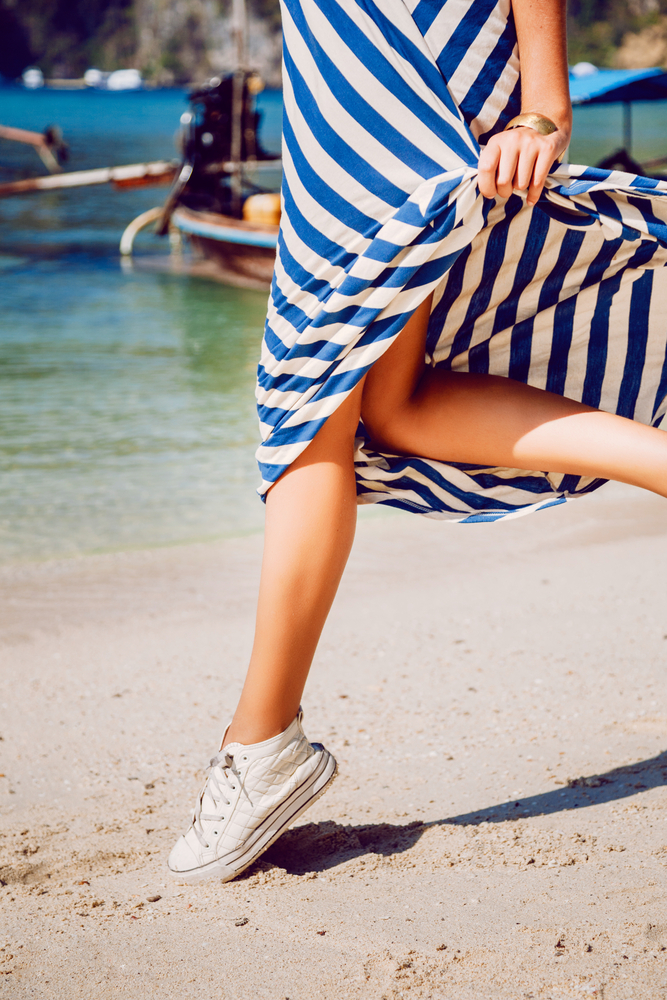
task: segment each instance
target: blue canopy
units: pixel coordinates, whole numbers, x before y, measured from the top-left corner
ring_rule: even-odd
[[[632,70],[599,69],[593,72],[578,76],[570,75],[570,92],[573,105],[656,100],[667,99],[667,72],[659,68],[649,68]]]

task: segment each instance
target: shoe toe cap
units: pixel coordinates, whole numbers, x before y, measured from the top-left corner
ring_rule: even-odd
[[[171,871],[175,873],[186,873],[198,867],[198,859],[188,843],[185,836],[181,836],[173,847],[168,859],[168,866]]]

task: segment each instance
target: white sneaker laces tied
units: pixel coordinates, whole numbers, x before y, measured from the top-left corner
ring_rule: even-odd
[[[240,772],[235,768],[233,755],[222,751],[210,759],[208,778],[200,795],[194,810],[192,825],[200,844],[205,848],[209,847],[201,821],[220,822],[224,819],[220,808],[223,803],[227,806],[231,805],[231,799],[226,796],[237,789],[234,780],[239,781],[241,791],[245,791],[244,781],[241,777]],[[206,794],[210,795],[217,813],[206,813],[202,811],[203,801]]]
[[[192,823],[194,831],[202,847],[209,848],[201,821],[220,822],[223,818],[220,807],[224,805],[231,806],[231,798],[226,797],[235,790],[234,777],[240,780],[240,776],[234,767],[233,756],[220,752],[210,759],[208,778],[195,806]],[[204,798],[208,794],[213,803],[217,813],[206,813],[202,811]]]

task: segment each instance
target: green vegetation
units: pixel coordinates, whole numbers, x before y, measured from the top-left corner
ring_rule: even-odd
[[[136,50],[135,0],[0,0],[0,25],[4,22],[10,25],[14,45],[20,44],[22,59],[15,59],[11,45],[6,45],[7,53],[0,52],[0,73],[10,78],[16,76],[30,63],[38,64],[47,76],[80,76],[91,64],[110,69],[126,65]]]
[[[613,66],[617,61],[617,55],[628,33],[639,35],[652,28],[658,29],[667,10],[667,0],[568,0],[568,31],[570,64],[586,60],[598,66]]]
[[[231,0],[0,0],[0,75],[13,79],[29,64],[38,65],[47,77],[79,77],[90,65],[106,70],[135,65],[147,77],[161,83],[186,83],[218,70],[215,55],[229,42],[228,22]],[[667,0],[568,0],[568,24],[571,64],[583,60],[602,66],[636,64],[649,65],[667,60]],[[251,17],[261,23],[269,40],[280,32],[279,0],[248,0]],[[276,54],[266,49],[266,62],[276,61]]]
[[[46,77],[77,78],[91,65],[105,71],[132,66],[141,70],[144,76],[157,82],[181,84],[203,78],[217,69],[210,50],[223,50],[229,41],[230,0],[81,0],[0,0],[0,75],[10,79],[17,77],[29,65],[38,65]],[[267,36],[276,36],[280,26],[279,0],[247,0],[250,16],[263,24]],[[275,52],[266,52],[267,63],[275,62]]]

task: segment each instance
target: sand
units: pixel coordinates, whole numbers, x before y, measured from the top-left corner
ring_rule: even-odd
[[[404,514],[362,519],[353,556],[319,651],[304,701],[306,732],[333,749],[341,772],[330,791],[265,856],[234,883],[185,887],[169,881],[165,865],[238,694],[251,637],[262,538],[256,536],[172,549],[109,555],[6,569],[0,574],[2,674],[0,892],[0,997],[22,998],[143,998],[449,1000],[667,997],[667,706],[664,669],[667,656],[667,501],[624,487],[608,487],[591,499],[499,525],[452,526]]]

